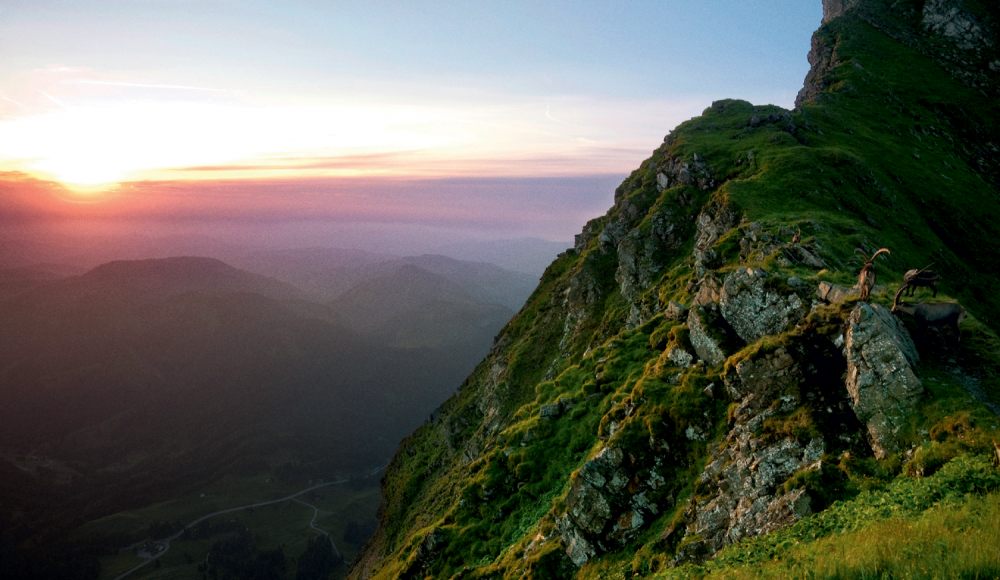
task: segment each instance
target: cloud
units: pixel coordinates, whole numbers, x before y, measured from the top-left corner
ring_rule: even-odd
[[[20,223],[72,219],[128,220],[209,221],[215,220],[273,223],[296,221],[349,223],[375,222],[475,229],[550,237],[570,237],[588,220],[603,213],[613,201],[613,191],[624,175],[607,174],[572,177],[490,177],[476,176],[424,179],[372,176],[352,178],[326,178],[144,181],[123,183],[111,190],[77,193],[55,182],[40,180],[18,172],[0,173],[0,223]]]
[[[75,80],[71,81],[64,81],[68,84],[76,84],[95,85],[125,87],[144,88],[165,89],[184,90],[214,92],[228,92],[227,90],[183,85],[157,84],[151,84],[127,82],[106,81],[92,80]]]
[[[71,110],[68,106],[63,103],[50,95],[42,91],[41,94],[53,103],[67,110]]]
[[[0,99],[13,103],[18,106],[26,109],[27,107],[23,104],[19,102],[9,98],[5,96],[0,95]]]

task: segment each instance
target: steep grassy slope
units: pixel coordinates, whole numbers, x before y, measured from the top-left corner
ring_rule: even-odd
[[[573,249],[552,263],[529,302],[500,335],[489,356],[429,421],[403,442],[384,479],[381,526],[351,571],[355,578],[493,578],[700,577],[705,574],[785,576],[809,568],[825,578],[943,570],[929,543],[949,551],[951,531],[964,528],[971,538],[992,537],[999,479],[989,460],[998,431],[1000,343],[993,329],[1000,304],[993,296],[1000,248],[1000,180],[996,70],[979,66],[997,59],[997,8],[976,2],[863,0],[824,24],[814,37],[811,74],[795,111],[731,100],[713,103],[701,116],[684,123],[616,190],[614,208],[586,226]],[[861,258],[884,246],[893,252],[876,263],[879,285],[868,303],[888,306],[904,271],[932,264],[942,277],[940,301],[959,300],[969,312],[960,337],[906,322],[919,352],[923,394],[893,434],[897,446],[884,454],[845,389],[850,359],[843,341],[863,306],[855,294],[824,301],[823,283],[854,284]],[[750,494],[714,487],[725,453],[737,453],[747,441],[768,449],[783,445],[799,454],[765,498],[795,503],[783,521],[768,511],[755,526],[714,544],[701,534],[708,509],[725,493],[753,504]],[[778,303],[797,313],[792,321],[756,335],[739,326],[756,324],[718,306],[733,281],[756,275],[773,302],[762,312],[770,317]],[[996,574],[995,553],[968,551],[948,563],[948,574]],[[977,26],[978,35],[951,37],[934,24],[941,15]],[[780,369],[758,391],[740,395],[749,368]],[[871,537],[871,551],[840,563],[825,553],[856,549],[849,538]],[[922,531],[899,540],[890,533],[896,519]],[[898,554],[878,542],[898,541],[908,548]],[[827,2],[831,17],[845,3]],[[742,552],[735,540],[757,542]],[[671,301],[693,307],[685,315]],[[885,511],[860,509],[877,502]]]

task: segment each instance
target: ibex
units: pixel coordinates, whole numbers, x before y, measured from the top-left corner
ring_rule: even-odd
[[[917,287],[930,287],[933,291],[933,296],[936,297],[937,291],[936,284],[941,278],[934,271],[928,270],[932,264],[920,270],[910,270],[905,273],[903,277],[903,295],[913,296],[914,292]]]
[[[870,293],[876,282],[876,275],[874,265],[874,261],[877,256],[884,252],[889,255],[890,251],[886,248],[883,248],[874,253],[870,258],[865,257],[863,252],[860,248],[855,251],[861,254],[865,261],[858,278],[858,285],[860,289],[860,300],[868,300]]]
[[[912,305],[899,302],[899,298],[905,287],[901,287],[897,292],[891,312],[896,313],[901,312],[913,317],[922,331],[929,326],[951,326],[955,333],[960,342],[960,323],[966,316],[966,310],[959,303],[920,303]]]

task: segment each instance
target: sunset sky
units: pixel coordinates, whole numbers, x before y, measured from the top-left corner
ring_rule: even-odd
[[[250,219],[408,220],[473,225],[495,219],[511,226],[510,234],[565,238],[609,205],[614,182],[636,167],[676,124],[699,113],[715,99],[733,97],[790,107],[808,69],[809,38],[821,20],[820,1],[495,2],[294,2],[218,0],[7,1],[0,7],[0,210],[9,216],[225,216]],[[559,219],[537,220],[538,212],[559,213]]]

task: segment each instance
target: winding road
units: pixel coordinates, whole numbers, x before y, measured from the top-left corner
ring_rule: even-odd
[[[319,514],[319,509],[315,506],[305,503],[298,499],[294,499],[293,501],[314,509],[314,516],[310,523],[310,527],[319,532],[327,536],[329,539],[334,552],[338,558],[342,558],[335,544],[332,536],[328,533],[315,525],[315,521]]]
[[[165,554],[169,549],[171,541],[179,537],[188,529],[207,519],[218,515],[250,508],[254,508],[292,500],[298,501],[314,509],[314,516],[309,526],[328,536],[329,534],[313,525],[318,514],[318,508],[295,499],[301,495],[317,489],[331,485],[346,483],[348,478],[316,485],[279,499],[217,511],[201,517],[191,522],[179,531],[166,539],[158,541],[163,543],[164,549],[152,556],[148,560],[116,577],[114,580],[121,580]],[[339,555],[337,548],[333,545],[334,551]],[[331,545],[333,541],[331,536]]]

